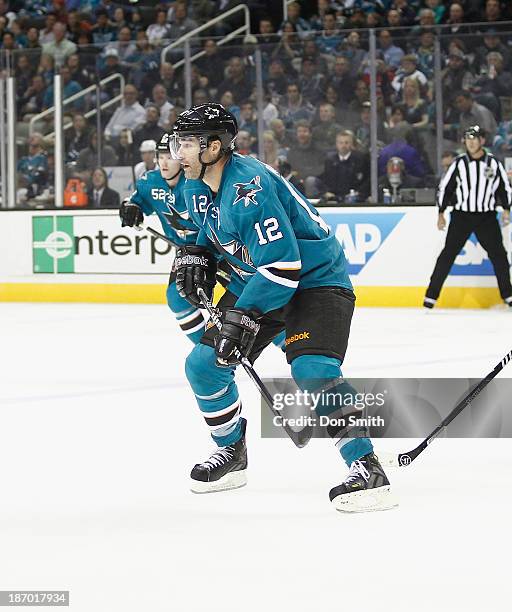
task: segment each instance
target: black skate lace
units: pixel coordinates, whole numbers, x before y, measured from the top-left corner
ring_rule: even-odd
[[[233,448],[230,446],[220,448],[206,461],[202,465],[209,468],[212,467],[212,468],[217,467],[222,465],[228,461],[233,458]]]
[[[368,481],[370,477],[370,474],[362,462],[357,460],[351,464],[349,473],[345,481],[348,483],[357,479],[360,475],[366,481]]]

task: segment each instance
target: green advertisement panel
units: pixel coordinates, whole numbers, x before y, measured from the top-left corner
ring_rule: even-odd
[[[32,217],[33,261],[33,273],[73,273],[75,252],[74,243],[74,228],[73,217],[67,216],[52,215]]]

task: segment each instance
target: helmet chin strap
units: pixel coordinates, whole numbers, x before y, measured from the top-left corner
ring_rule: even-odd
[[[208,146],[207,142],[201,143],[201,149],[199,154],[198,159],[202,166],[201,172],[197,180],[203,180],[207,167],[211,166],[215,164],[222,159],[224,153],[221,147],[217,157],[213,161],[207,162],[203,161],[202,157]]]

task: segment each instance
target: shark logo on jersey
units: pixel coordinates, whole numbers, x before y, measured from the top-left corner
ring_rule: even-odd
[[[236,183],[233,185],[237,190],[236,198],[232,205],[236,205],[239,201],[243,201],[246,208],[251,204],[257,205],[257,201],[255,200],[255,196],[257,192],[262,191],[262,187],[260,185],[260,176],[255,176],[250,182],[246,183]]]
[[[235,240],[233,240],[227,243],[221,243],[218,237],[209,223],[210,230],[212,233],[212,239],[218,251],[222,253],[227,253],[244,264],[253,268],[254,269],[250,271],[243,269],[227,258],[226,261],[239,276],[243,278],[251,276],[255,273],[255,267],[248,250],[246,246]]]

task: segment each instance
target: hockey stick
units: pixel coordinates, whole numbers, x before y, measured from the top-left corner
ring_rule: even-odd
[[[142,223],[133,227],[139,231],[144,229],[154,236],[163,240],[170,244],[172,247],[179,248],[180,246],[165,235],[157,231],[150,226],[144,223]]]
[[[261,395],[265,400],[274,416],[282,416],[274,406],[272,396],[254,369],[248,358],[243,356],[238,349],[235,349],[234,354],[239,361],[250,378],[258,389]],[[221,320],[213,306],[210,303],[203,289],[199,287],[197,293],[202,304],[207,311],[214,325],[221,331],[222,325]],[[305,437],[300,435],[304,430],[297,432],[290,428],[288,425],[284,424],[283,427],[290,438],[298,448],[304,447],[309,440],[309,436]]]
[[[512,349],[495,367],[489,374],[476,385],[473,390],[469,392],[429,435],[415,448],[405,453],[393,454],[395,453],[382,453],[376,452],[383,465],[387,467],[402,467],[410,465],[427,447],[458,415],[465,407],[469,405],[476,396],[498,375],[512,358]]]

